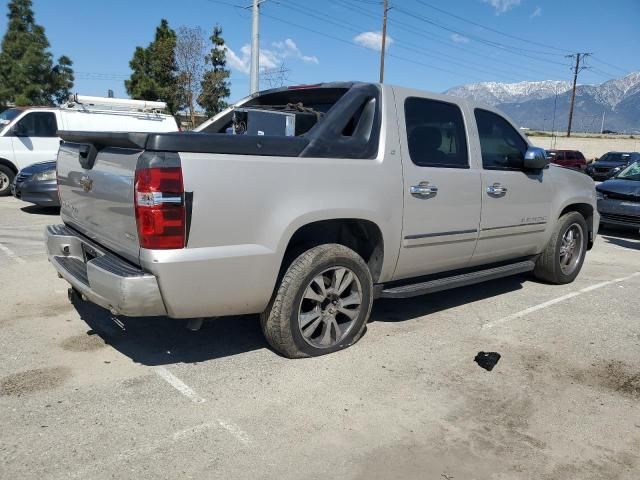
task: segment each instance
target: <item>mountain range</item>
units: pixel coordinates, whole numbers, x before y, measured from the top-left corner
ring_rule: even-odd
[[[538,130],[551,130],[554,122],[554,108],[555,110],[555,130],[566,130],[568,123],[568,116],[571,93],[571,81],[526,81],[515,83],[488,82],[467,84],[449,89],[444,93],[473,100],[496,107],[503,111],[522,127]],[[604,129],[618,132],[633,133],[640,133],[640,72],[634,72],[620,78],[610,80],[597,85],[577,85],[572,132],[600,132],[604,113]]]

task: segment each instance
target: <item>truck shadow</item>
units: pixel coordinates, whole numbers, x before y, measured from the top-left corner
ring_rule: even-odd
[[[195,332],[186,328],[187,321],[161,317],[145,317],[135,318],[119,316],[115,317],[108,311],[94,304],[77,300],[73,304],[83,321],[108,344],[135,362],[149,366],[164,365],[178,363],[194,363],[226,357],[269,347],[261,332],[259,316],[251,315],[206,319],[201,329]]]
[[[30,206],[21,207],[20,210],[25,213],[29,214],[44,215],[60,215],[60,207],[46,206],[32,205],[28,205]]]
[[[640,234],[634,229],[628,229],[607,227],[605,228],[601,228],[598,234],[600,236],[608,243],[630,249],[640,250]]]
[[[80,316],[92,330],[90,334],[97,334],[108,344],[135,362],[149,366],[183,363],[194,363],[208,361],[262,349],[270,349],[262,334],[258,315],[249,315],[206,319],[201,329],[195,332],[186,329],[186,320],[178,320],[165,317],[145,317],[139,318],[115,317],[106,310],[91,303],[77,300],[73,304]],[[374,303],[370,322],[396,322],[410,320],[475,301],[489,298],[520,289],[527,277],[522,275],[492,281],[486,283],[414,298],[393,300],[383,299]]]
[[[531,279],[526,275],[517,275],[478,284],[426,295],[403,299],[380,299],[374,305],[371,316],[370,322],[398,322],[415,319],[422,316],[428,315],[469,303],[502,295],[511,292],[522,289],[523,283]]]

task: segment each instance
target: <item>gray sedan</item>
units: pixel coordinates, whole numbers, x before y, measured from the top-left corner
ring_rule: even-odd
[[[597,202],[597,207],[601,217],[601,223],[635,228],[640,229],[640,162],[635,162],[627,167],[613,178],[602,183],[596,186]]]
[[[19,199],[42,206],[60,206],[58,195],[56,175],[56,161],[48,161],[31,165],[19,171],[11,187],[12,194]]]

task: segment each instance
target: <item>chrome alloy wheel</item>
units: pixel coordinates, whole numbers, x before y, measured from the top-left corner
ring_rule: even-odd
[[[9,188],[10,182],[9,176],[5,173],[4,172],[0,172],[0,191],[4,191]]]
[[[583,238],[584,234],[582,227],[578,223],[573,223],[568,227],[563,236],[561,242],[559,259],[562,272],[566,275],[571,275],[577,267],[580,261],[583,252],[584,244]]]
[[[362,303],[362,291],[360,282],[357,277],[349,268],[337,266],[328,269],[313,278],[305,290],[298,311],[298,326],[303,339],[310,345],[316,348],[330,348],[339,344],[350,332],[354,326],[360,314]]]

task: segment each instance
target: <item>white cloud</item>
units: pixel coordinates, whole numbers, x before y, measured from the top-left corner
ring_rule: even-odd
[[[530,16],[530,18],[533,18],[541,16],[542,12],[542,11],[541,7],[537,6],[536,7],[535,9]]]
[[[377,32],[370,31],[366,32],[363,32],[354,37],[353,40],[356,44],[373,50],[380,51],[382,50],[382,32]],[[385,50],[388,50],[391,45],[394,42],[393,38],[388,35],[387,34]]]
[[[320,60],[315,56],[304,55],[290,37],[282,41],[273,42],[270,48],[260,48],[260,70],[262,71],[280,67],[284,60],[288,58],[298,59],[306,63],[318,64]],[[245,74],[249,74],[250,70],[251,52],[251,48],[249,44],[245,44],[241,48],[238,54],[225,45],[227,60],[230,68]]]
[[[469,39],[467,37],[460,35],[456,33],[452,33],[450,37],[453,42],[456,43],[468,43],[469,41]]]
[[[489,3],[495,10],[497,15],[504,13],[509,10],[516,6],[520,5],[521,0],[481,0],[485,3]]]

